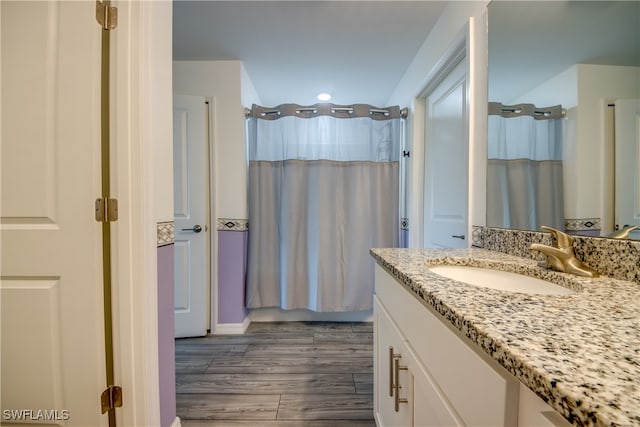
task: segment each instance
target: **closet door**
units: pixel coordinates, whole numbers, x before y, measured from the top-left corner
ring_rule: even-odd
[[[208,299],[210,286],[209,273],[209,230],[208,225],[209,187],[208,112],[205,97],[174,95],[173,101],[174,189],[175,249],[175,337],[193,337],[207,335]]]
[[[105,387],[105,347],[103,313],[101,223],[95,220],[94,202],[100,195],[100,79],[101,27],[96,21],[96,4],[91,2],[57,2],[1,1],[0,5],[2,98],[1,219],[0,344],[2,421],[75,426],[104,426],[108,419],[101,413],[100,396]]]
[[[468,228],[468,173],[469,161],[467,105],[468,104],[467,61],[463,59],[426,98],[424,197],[424,247],[447,248],[467,247],[470,236],[467,236]]]

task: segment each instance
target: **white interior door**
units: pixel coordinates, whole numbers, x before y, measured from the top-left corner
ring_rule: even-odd
[[[640,99],[628,99],[626,100],[616,100],[615,105],[615,223],[620,229],[628,225],[640,225]],[[635,232],[630,236],[637,236],[639,232]]]
[[[100,194],[100,28],[95,19],[95,4],[90,2],[48,2],[2,1],[0,5],[1,25],[2,129],[0,236],[1,246],[0,310],[1,369],[0,402],[3,425],[18,421],[50,425],[91,426],[106,425],[107,418],[101,414],[100,395],[106,386],[102,288],[101,225],[94,218],[94,201]]]
[[[426,98],[424,197],[424,246],[446,248],[467,247],[468,213],[468,140],[466,60],[462,60]]]
[[[175,337],[200,336],[206,335],[208,314],[207,309],[209,282],[208,233],[208,148],[207,109],[204,97],[174,95],[173,119],[174,123],[174,205],[175,229]]]

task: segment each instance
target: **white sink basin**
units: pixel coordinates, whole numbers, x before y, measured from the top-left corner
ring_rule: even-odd
[[[439,265],[428,268],[432,272],[447,278],[473,285],[505,291],[517,292],[531,294],[558,295],[573,294],[575,291],[548,281],[512,272],[467,266],[455,265]]]

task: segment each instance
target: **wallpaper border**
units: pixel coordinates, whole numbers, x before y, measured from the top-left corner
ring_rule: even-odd
[[[175,226],[173,221],[168,221],[164,222],[159,222],[156,224],[157,232],[157,246],[159,247],[169,245],[175,243]]]
[[[248,221],[249,220],[245,219],[218,218],[216,225],[218,231],[248,231]]]

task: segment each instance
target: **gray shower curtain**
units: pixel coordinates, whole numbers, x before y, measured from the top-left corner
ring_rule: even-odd
[[[400,121],[397,107],[388,109],[392,113],[371,115],[369,106],[359,106],[349,114],[320,109],[298,112],[289,105],[278,107],[279,113],[261,114],[265,110],[255,106],[249,124],[249,244],[247,290],[247,308],[280,307],[284,309],[307,309],[321,312],[370,310],[372,306],[374,262],[367,251],[372,247],[397,247],[399,238],[398,211]]]
[[[506,106],[496,103],[490,103],[487,175],[487,226],[540,231],[541,224],[564,230],[564,214],[562,144],[562,110],[560,106],[541,108],[528,104]]]

